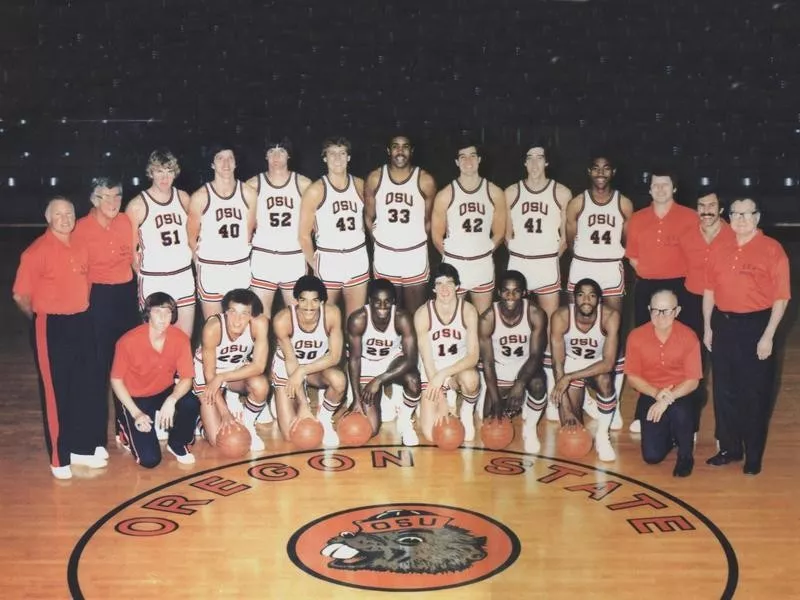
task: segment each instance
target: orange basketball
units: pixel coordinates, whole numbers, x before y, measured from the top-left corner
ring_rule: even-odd
[[[464,427],[459,418],[452,416],[448,416],[433,427],[433,440],[438,447],[444,450],[453,450],[457,448],[464,442],[465,434]]]
[[[292,428],[290,434],[290,439],[294,445],[303,450],[316,448],[320,446],[324,433],[322,425],[317,419],[311,418],[306,418],[298,420]]]
[[[501,450],[507,447],[514,439],[514,428],[510,419],[506,418],[500,419],[490,419],[485,421],[481,427],[480,435],[484,446],[492,450]]]
[[[238,458],[244,456],[249,452],[251,443],[251,438],[250,434],[245,427],[238,423],[234,423],[231,427],[224,428],[219,431],[216,437],[216,447],[225,458]]]
[[[337,424],[337,431],[342,445],[353,446],[361,446],[371,439],[373,433],[371,424],[365,415],[359,412],[352,412],[342,417]]]
[[[581,458],[587,455],[593,447],[593,440],[589,431],[581,425],[577,426],[564,426],[558,432],[556,442],[556,447],[559,454],[567,458]]]

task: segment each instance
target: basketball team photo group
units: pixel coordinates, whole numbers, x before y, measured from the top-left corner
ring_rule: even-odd
[[[208,146],[206,184],[190,193],[175,187],[181,160],[167,148],[155,149],[142,169],[151,183],[131,193],[113,175],[87,176],[87,198],[50,197],[44,215],[48,228],[22,252],[13,285],[13,300],[30,322],[32,348],[41,395],[46,456],[53,478],[70,480],[77,471],[106,470],[112,478],[116,462],[131,461],[148,470],[167,460],[193,466],[197,448],[207,444],[222,461],[256,455],[278,444],[301,450],[364,446],[377,441],[411,447],[429,443],[447,452],[464,445],[538,455],[547,442],[559,457],[614,467],[618,436],[632,436],[646,465],[668,462],[673,477],[691,477],[697,462],[755,477],[762,471],[776,376],[775,336],[790,299],[789,261],[781,244],[761,231],[759,199],[703,190],[689,207],[674,200],[679,183],[673,171],[654,166],[648,174],[649,202],[639,209],[615,187],[615,157],[596,153],[585,165],[586,189],[572,191],[549,176],[550,145],[535,140],[519,154],[520,180],[501,186],[481,176],[482,147],[469,139],[452,147],[453,181],[438,182],[414,161],[414,141],[401,132],[385,141],[386,161],[362,178],[350,173],[351,144],[343,137],[328,138],[319,146],[323,175],[314,181],[292,169],[293,144],[287,137],[264,143],[263,171],[239,180],[236,149],[231,143]],[[713,435],[698,435],[704,420],[713,420]]]

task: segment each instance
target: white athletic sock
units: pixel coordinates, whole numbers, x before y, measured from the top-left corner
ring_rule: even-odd
[[[598,457],[602,461],[614,461],[616,458],[616,454],[610,442],[609,431],[613,417],[614,412],[599,412],[597,423],[597,428],[595,438],[595,445]],[[615,405],[616,401],[615,397],[607,398],[597,396],[598,403],[604,406]]]

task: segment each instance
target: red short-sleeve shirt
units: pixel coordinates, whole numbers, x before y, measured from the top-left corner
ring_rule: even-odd
[[[699,340],[693,330],[678,321],[674,321],[669,337],[662,343],[656,335],[655,328],[652,322],[640,326],[631,331],[626,342],[625,374],[638,376],[659,389],[677,385],[686,380],[702,379],[702,370]]]
[[[85,311],[89,304],[89,294],[91,285],[88,278],[88,249],[72,237],[69,243],[62,242],[49,228],[43,235],[38,238],[23,252],[13,287],[13,295],[30,298],[33,311],[38,314],[75,314]]]
[[[117,342],[110,378],[122,380],[131,397],[148,397],[162,392],[174,383],[175,373],[181,379],[192,378],[194,374],[190,341],[187,335],[175,326],[168,327],[164,346],[161,352],[155,351],[149,339],[149,324],[142,324],[123,335]]]
[[[97,219],[94,208],[89,214],[77,221],[73,235],[87,246],[89,251],[89,279],[91,283],[108,284],[118,284],[125,283],[131,280],[133,276],[131,264],[133,258],[132,235],[132,226],[129,217],[124,213],[119,213],[111,222],[108,227],[104,227]]]
[[[684,277],[686,273],[686,262],[680,246],[680,239],[688,230],[699,225],[699,218],[696,212],[684,206],[674,203],[663,217],[658,217],[651,205],[635,212],[628,223],[626,237],[626,257],[637,260],[636,271],[639,277],[647,279],[670,279]]]
[[[705,239],[699,227],[695,227],[687,231],[681,239],[680,243],[687,266],[687,272],[685,282],[686,289],[693,294],[702,295],[705,287],[705,272],[712,249],[721,244],[730,243],[736,237],[729,225],[721,220],[721,228],[710,244]]]
[[[755,312],[771,308],[776,300],[790,300],[790,271],[788,257],[781,245],[775,240],[758,231],[752,239],[740,247],[734,238],[727,243],[718,245],[711,251],[706,272],[705,289],[713,290],[716,308],[725,312],[742,313]]]

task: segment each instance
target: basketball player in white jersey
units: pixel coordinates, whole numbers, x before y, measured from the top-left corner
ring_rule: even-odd
[[[566,228],[567,240],[573,254],[569,275],[568,291],[572,294],[576,282],[589,276],[601,286],[604,304],[621,312],[624,289],[624,270],[622,260],[624,253],[624,238],[626,226],[633,212],[633,205],[629,199],[610,186],[615,170],[610,160],[602,155],[592,159],[588,172],[590,179],[590,188],[575,197],[567,205]]]
[[[327,290],[321,280],[314,276],[304,275],[298,279],[293,289],[294,303],[277,313],[273,322],[273,328],[278,344],[272,363],[272,375],[279,427],[285,439],[289,441],[292,426],[298,420],[312,417],[308,402],[306,386],[310,386],[325,391],[319,402],[318,417],[324,429],[322,444],[326,447],[337,447],[340,441],[332,423],[333,415],[340,405],[346,389],[347,380],[343,371],[337,367],[341,359],[343,347],[343,336],[340,310],[333,304],[329,303]]]
[[[334,306],[343,292],[344,297],[345,319],[366,302],[366,287],[369,276],[369,264],[366,246],[364,226],[363,180],[348,174],[351,146],[346,138],[329,138],[323,143],[322,158],[328,169],[327,174],[309,186],[302,198],[299,231],[299,242],[306,260],[328,291],[329,302]]]
[[[460,172],[459,176],[437,194],[434,203],[431,221],[431,232],[433,244],[443,257],[443,261],[454,266],[461,276],[461,292],[470,292],[470,299],[479,313],[483,313],[491,304],[494,287],[494,251],[505,238],[507,212],[503,190],[479,175],[480,156],[477,145],[467,143],[458,150],[456,162]]]
[[[298,239],[301,197],[312,182],[306,177],[288,169],[292,149],[291,142],[285,138],[279,141],[268,143],[266,151],[267,171],[251,178],[245,184],[256,190],[257,197],[256,212],[256,226],[252,241],[251,270],[252,274],[251,287],[261,300],[266,314],[271,316],[273,301],[276,292],[279,288],[286,307],[292,303],[292,289],[298,278],[306,273],[306,263]]]
[[[189,244],[193,253],[197,270],[197,287],[204,318],[220,312],[222,297],[231,289],[250,287],[250,243],[255,223],[256,191],[235,178],[236,160],[230,145],[216,145],[211,148],[212,167],[215,178],[192,194],[189,207],[188,226]]]
[[[527,298],[528,290],[524,274],[510,269],[501,276],[498,292],[500,298],[480,318],[480,351],[486,388],[486,402],[484,406],[484,418],[511,416],[522,410],[524,419],[523,436],[526,452],[537,453],[540,449],[537,431],[537,424],[547,402],[545,379],[542,367],[544,350],[547,344],[547,314]]]
[[[195,282],[192,270],[192,251],[188,244],[187,225],[187,215],[190,198],[186,192],[175,188],[172,184],[181,171],[177,159],[168,149],[156,149],[149,156],[146,173],[152,182],[150,187],[131,200],[125,210],[133,226],[133,247],[137,249],[134,260],[134,268],[138,275],[139,304],[144,307],[144,299],[154,292],[163,292],[175,299],[178,309],[178,318],[176,325],[191,338],[194,324],[195,306]]]
[[[403,400],[399,407],[398,426],[402,444],[406,446],[416,446],[419,442],[411,418],[420,400],[421,386],[418,368],[418,355],[416,334],[412,317],[408,312],[397,307],[395,288],[391,281],[384,279],[374,279],[368,284],[368,304],[353,313],[348,320],[347,328],[349,341],[348,365],[354,400],[351,410],[365,414],[372,425],[373,435],[377,435],[381,421],[381,395],[385,386],[392,383],[401,384]]]
[[[568,188],[546,176],[547,159],[544,145],[533,145],[526,153],[525,160],[526,178],[506,188],[505,194],[508,211],[506,230],[506,242],[509,252],[508,268],[523,273],[528,283],[528,288],[536,297],[539,305],[549,318],[559,306],[561,283],[559,258],[566,248],[565,224],[566,220],[566,208],[573,195]]]
[[[574,289],[574,303],[559,308],[554,314],[550,323],[550,339],[556,383],[550,400],[559,406],[562,426],[577,426],[582,423],[582,414],[585,386],[591,386],[597,394],[597,405],[599,413],[595,438],[595,447],[600,461],[612,461],[617,458],[609,438],[609,431],[617,404],[613,375],[619,342],[620,316],[618,311],[606,305],[599,283],[586,277],[577,282]]]
[[[372,171],[366,179],[364,212],[367,231],[371,233],[374,243],[373,268],[374,277],[387,279],[398,287],[403,308],[413,314],[425,301],[429,276],[428,238],[430,231],[430,217],[437,186],[432,176],[422,169],[411,164],[414,149],[410,140],[405,134],[392,137],[386,149],[389,157],[388,164]]]
[[[459,272],[450,264],[442,262],[434,273],[434,298],[418,309],[414,316],[414,323],[418,341],[423,392],[420,404],[420,425],[424,436],[431,441],[434,425],[457,407],[446,398],[446,391],[460,392],[463,401],[458,415],[465,427],[465,441],[471,441],[475,436],[474,411],[480,388],[480,381],[476,367],[479,357],[478,326],[478,315],[475,307],[457,293],[460,282]]]
[[[201,400],[201,419],[206,438],[213,447],[220,430],[233,425],[234,421],[240,421],[251,435],[251,450],[258,451],[265,449],[265,444],[255,431],[255,422],[259,414],[266,406],[269,383],[264,373],[267,365],[268,351],[268,319],[257,296],[250,289],[234,289],[225,294],[222,300],[222,313],[209,316],[203,327],[201,344],[196,351],[194,360],[195,364],[194,392]],[[242,395],[246,397],[243,405],[240,399]]]

